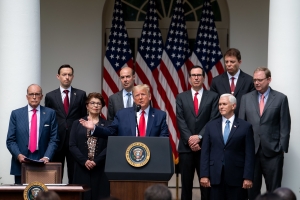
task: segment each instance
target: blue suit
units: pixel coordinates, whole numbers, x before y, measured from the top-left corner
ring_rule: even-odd
[[[134,106],[129,108],[125,108],[118,111],[113,121],[110,126],[106,127],[97,126],[94,131],[93,135],[99,137],[104,137],[116,135],[121,136],[136,136],[136,112]],[[147,137],[168,137],[169,135],[168,127],[166,123],[166,112],[150,107],[148,115],[146,134]]]
[[[221,117],[208,123],[207,122],[205,134],[203,135],[201,158],[200,177],[209,177],[212,188],[212,195],[214,186],[224,183],[232,188],[236,187],[237,188],[242,189],[244,179],[253,180],[254,172],[254,161],[255,157],[254,146],[253,132],[251,124],[239,118],[235,118],[226,144],[224,142],[222,131],[222,117]],[[236,199],[240,200],[241,198],[232,197],[227,199]],[[231,192],[233,196],[235,192]],[[217,199],[222,199],[219,196]],[[230,191],[226,190],[229,194]]]
[[[21,164],[18,159],[18,155],[22,154],[27,157],[33,159],[39,159],[45,157],[49,157],[50,161],[58,145],[57,126],[55,111],[46,107],[40,106],[40,120],[38,148],[35,152],[31,153],[28,148],[29,138],[29,129],[28,110],[28,106],[26,106],[12,111],[10,118],[6,144],[8,149],[12,155],[10,175],[21,176]]]

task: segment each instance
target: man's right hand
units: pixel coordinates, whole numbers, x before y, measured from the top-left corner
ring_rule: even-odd
[[[18,157],[19,162],[21,163],[25,163],[28,161],[25,161],[26,156],[22,155],[24,154],[19,154]]]
[[[95,125],[94,124],[89,116],[88,117],[88,121],[87,121],[83,119],[79,119],[80,124],[86,128],[90,130],[94,130]]]
[[[211,187],[209,178],[204,177],[200,179],[200,185],[204,187]]]

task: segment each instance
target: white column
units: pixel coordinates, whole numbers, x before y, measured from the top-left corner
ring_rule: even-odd
[[[10,173],[10,165],[11,155],[6,146],[6,138],[10,114],[12,110],[27,105],[26,94],[26,88],[32,83],[40,84],[40,76],[41,72],[40,67],[41,60],[40,51],[40,1],[38,0],[23,1],[17,0],[0,0],[0,111],[0,156],[2,161],[0,164],[0,182],[5,184],[14,182],[14,177],[9,175]]]
[[[300,108],[299,104],[300,96],[300,68],[299,64],[300,52],[300,25],[299,21],[300,17],[300,0],[294,0],[284,1],[280,0],[270,0],[269,32],[268,59],[268,66],[272,73],[272,78],[271,87],[287,95],[288,97],[292,123],[290,142],[288,155],[285,153],[282,186],[290,188],[294,191],[298,198],[300,198],[299,189],[299,185],[300,175],[299,171],[300,167],[300,120]]]

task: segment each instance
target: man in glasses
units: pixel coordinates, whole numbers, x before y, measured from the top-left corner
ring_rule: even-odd
[[[62,162],[62,171],[64,171],[64,164],[66,158],[67,164],[69,184],[72,184],[73,175],[74,167],[74,160],[72,156],[69,151],[69,136],[73,121],[82,117],[86,116],[87,112],[85,102],[86,98],[86,94],[84,91],[71,87],[71,84],[74,77],[74,72],[73,68],[69,65],[66,64],[61,66],[58,70],[57,78],[60,82],[60,87],[46,94],[45,101],[45,106],[54,109],[56,113],[58,124],[58,133],[60,141],[57,151],[53,159],[54,162]]]
[[[239,114],[239,118],[245,119],[247,121],[252,124],[253,128],[255,144],[255,151],[256,155],[255,160],[255,166],[253,187],[249,192],[249,199],[252,200],[261,193],[260,192],[262,181],[262,175],[264,175],[267,192],[273,192],[276,188],[281,187],[282,173],[284,154],[288,152],[291,125],[291,121],[287,96],[279,92],[272,89],[269,85],[271,81],[271,73],[269,69],[264,67],[259,67],[254,71],[253,80],[256,91],[253,91],[243,96],[241,102]]]
[[[200,163],[200,151],[202,143],[202,137],[204,134],[206,123],[219,116],[218,107],[218,95],[214,92],[204,90],[203,85],[205,74],[201,66],[193,66],[189,73],[190,77],[189,79],[192,89],[181,93],[176,98],[176,116],[178,129],[180,133],[180,138],[178,150],[179,154],[179,161],[182,187],[181,200],[191,200],[192,198],[193,180],[194,178],[195,168],[199,179]],[[209,200],[209,189],[201,186],[201,200]]]
[[[54,153],[58,146],[57,124],[55,111],[46,107],[40,106],[40,102],[43,98],[41,86],[32,83],[27,89],[27,93],[26,97],[29,103],[24,107],[12,111],[9,124],[6,143],[8,149],[12,155],[10,174],[15,176],[15,184],[21,184],[21,163],[29,162],[25,158],[44,161],[42,162],[46,163],[53,158]]]
[[[237,105],[235,111],[235,115],[238,117],[239,110],[241,97],[245,94],[255,90],[252,80],[252,76],[249,75],[243,72],[240,68],[241,63],[242,63],[240,51],[239,50],[234,48],[229,48],[226,52],[224,56],[225,61],[225,65],[226,71],[222,74],[213,78],[210,88],[210,90],[215,92],[219,94],[220,95],[227,93],[233,94],[236,97],[237,101]]]

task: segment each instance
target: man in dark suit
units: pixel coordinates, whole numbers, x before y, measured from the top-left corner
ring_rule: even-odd
[[[242,63],[241,59],[241,55],[239,50],[234,48],[230,48],[232,49],[228,49],[224,56],[225,60],[225,63],[226,71],[228,71],[213,78],[210,88],[210,90],[215,92],[219,94],[220,95],[227,93],[231,93],[232,94],[236,97],[237,101],[237,106],[235,110],[235,115],[238,116],[240,104],[241,96],[254,90],[255,90],[254,85],[252,80],[252,76],[249,75],[240,70],[240,64]]]
[[[45,164],[51,160],[58,145],[57,124],[56,118],[54,110],[39,105],[43,97],[41,86],[32,83],[27,89],[27,93],[26,97],[28,101],[28,105],[13,111],[11,113],[6,143],[8,149],[12,155],[10,174],[15,176],[15,184],[21,184],[21,163],[27,162],[24,158],[28,158],[36,160],[43,160]]]
[[[69,140],[70,130],[72,126],[73,121],[82,117],[86,116],[87,112],[85,102],[86,98],[86,94],[84,91],[71,87],[71,84],[74,77],[74,72],[73,68],[69,65],[62,65],[58,70],[57,78],[60,82],[60,87],[46,94],[45,101],[45,106],[51,108],[55,110],[58,123],[58,133],[60,141],[57,151],[54,156],[53,161],[62,163],[62,170],[64,167],[65,159],[66,157],[67,164],[69,184],[73,183],[72,182],[74,167],[74,160],[72,156],[69,151]]]
[[[192,89],[181,93],[176,98],[176,116],[178,129],[180,133],[180,140],[178,149],[182,188],[181,199],[184,200],[191,200],[192,198],[193,180],[194,178],[195,168],[199,178],[200,163],[199,156],[200,158],[201,141],[207,122],[219,116],[218,107],[218,96],[215,92],[207,91],[203,90],[203,84],[205,76],[203,69],[199,66],[193,66],[189,73],[191,79],[189,79]],[[201,200],[209,200],[209,193],[208,189],[201,187]]]
[[[200,177],[201,176],[200,184],[205,187],[211,187],[211,200],[240,200],[245,198],[246,190],[244,190],[252,187],[252,183],[254,170],[254,158],[255,160],[254,145],[253,132],[251,124],[236,117],[233,110],[236,108],[236,98],[230,94],[224,94],[220,96],[219,105],[219,110],[222,116],[219,118],[212,121],[207,124],[205,134],[203,138],[201,157]]]
[[[284,153],[288,152],[290,133],[291,125],[291,121],[287,96],[269,87],[271,80],[271,73],[268,68],[260,67],[254,71],[253,80],[256,90],[247,94],[242,97],[240,110],[239,113],[239,117],[246,120],[252,124],[254,132],[255,148],[256,157],[255,160],[255,168],[253,188],[250,190],[249,195],[250,200],[256,199],[254,198],[260,194],[260,192],[262,181],[262,175],[264,175],[267,191],[271,192],[281,186],[283,162],[284,158]]]
[[[133,102],[132,91],[134,84],[135,76],[135,72],[132,68],[128,67],[123,67],[120,71],[120,78],[122,85],[123,89],[120,91],[114,94],[109,97],[108,110],[107,118],[109,121],[113,121],[115,116],[117,112],[118,111],[124,108],[131,107],[133,106]]]
[[[129,136],[152,137],[169,137],[168,127],[166,123],[166,113],[163,111],[154,108],[150,106],[151,95],[149,86],[145,84],[142,85],[138,85],[133,87],[133,95],[135,104],[140,106],[142,108],[138,111],[136,111],[136,107],[125,108],[118,111],[111,125],[107,127],[95,126],[89,118],[87,122],[85,119],[80,119],[80,123],[85,127],[93,131],[93,136],[101,137],[105,137],[113,135],[124,136]],[[138,130],[136,129],[138,125]]]

